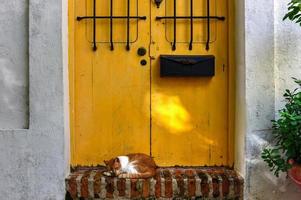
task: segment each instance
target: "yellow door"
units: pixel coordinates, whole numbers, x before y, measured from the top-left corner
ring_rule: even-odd
[[[228,2],[223,0],[163,0],[159,7],[151,0],[69,0],[69,51],[71,107],[71,131],[72,165],[93,165],[102,164],[103,160],[118,155],[137,152],[151,154],[159,165],[230,165],[230,145],[231,134],[229,130],[229,80],[228,21]],[[202,77],[160,77],[160,55],[211,55],[215,57],[215,75]]]
[[[228,143],[228,69],[228,51],[227,47],[228,39],[226,21],[214,19],[210,20],[210,28],[209,26],[210,38],[208,34],[207,20],[197,19],[193,19],[193,37],[190,35],[191,25],[191,19],[177,19],[175,25],[173,19],[166,19],[156,20],[156,16],[174,16],[174,0],[165,0],[162,9],[153,9],[151,14],[153,25],[151,36],[152,36],[152,46],[151,51],[152,61],[152,78],[151,82],[152,90],[152,99],[151,103],[152,111],[152,147],[153,155],[160,164],[165,165],[172,165],[176,164],[183,165],[219,165],[227,163]],[[160,78],[159,56],[163,54],[174,55],[215,55],[215,75],[212,77],[196,77],[184,78],[180,77]],[[209,1],[210,16],[220,16],[227,17],[227,1],[221,0],[194,0],[192,6],[194,16],[207,16],[207,1]],[[191,16],[191,10],[190,0],[176,0],[176,16]],[[189,49],[191,37],[193,40],[192,49]],[[175,50],[172,49],[175,37],[176,36]],[[176,35],[174,35],[174,27],[176,24]],[[209,38],[209,44],[206,43]]]
[[[96,19],[94,28],[94,20],[90,18],[78,20],[77,16],[93,16],[94,12],[94,0],[71,0],[70,25],[74,27],[70,32],[75,36],[69,41],[74,43],[70,45],[72,73],[71,82],[72,99],[73,101],[72,117],[73,121],[72,126],[72,165],[94,165],[102,163],[104,159],[128,152],[137,152],[150,153],[150,124],[149,103],[150,78],[149,56],[137,56],[137,49],[141,47],[148,48],[149,44],[149,17],[144,21],[143,16],[149,12],[149,3],[145,0],[143,4],[137,0],[130,0],[130,16],[142,16],[142,19],[129,19],[129,34],[127,27],[128,20],[124,18],[114,18]],[[97,16],[128,16],[127,0],[116,0],[112,1],[112,8],[110,0],[95,0],[96,8],[95,12]],[[97,49],[94,49],[94,29]],[[140,62],[144,59],[148,64],[143,66]],[[127,44],[128,38],[129,35],[129,44]]]

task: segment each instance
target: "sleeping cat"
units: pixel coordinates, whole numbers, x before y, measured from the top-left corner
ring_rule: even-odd
[[[108,171],[104,172],[104,175],[109,176],[116,176],[120,178],[149,178],[155,175],[156,169],[157,167],[153,159],[149,156],[144,154],[138,153],[134,154],[129,154],[125,156],[119,156],[110,160],[104,162],[108,170]]]

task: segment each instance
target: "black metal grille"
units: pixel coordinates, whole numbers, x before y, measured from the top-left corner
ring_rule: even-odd
[[[127,34],[126,39],[127,37],[126,46],[126,50],[130,50],[130,20],[135,19],[142,20],[146,20],[146,16],[130,16],[130,0],[127,0],[127,15],[125,16],[114,16],[113,13],[113,0],[110,0],[110,16],[97,16],[96,11],[96,0],[93,0],[93,16],[78,16],[77,19],[79,21],[86,19],[92,19],[93,21],[93,48],[92,46],[93,51],[96,51],[97,50],[96,37],[97,32],[96,28],[96,20],[105,20],[109,19],[110,21],[110,48],[113,52],[114,48],[113,33],[114,33],[113,28],[113,23],[114,19],[123,19],[127,20],[126,26],[127,24]]]
[[[219,20],[224,21],[226,17],[220,16],[210,16],[210,0],[206,0],[207,2],[207,16],[195,16],[193,12],[193,6],[194,0],[190,0],[190,16],[177,16],[177,0],[173,0],[174,6],[174,16],[157,16],[155,20],[173,20],[173,35],[172,50],[176,50],[177,36],[177,20],[188,19],[190,20],[190,35],[189,50],[193,50],[193,44],[194,40],[193,36],[194,32],[194,20],[207,20],[207,31],[206,50],[209,50],[210,46],[209,47],[210,39],[210,20]],[[96,0],[93,0],[93,16],[78,16],[77,19],[79,21],[86,19],[93,19],[93,48],[92,46],[93,51],[97,51],[96,36],[97,32],[96,28],[96,20],[105,20],[110,19],[110,48],[113,52],[114,48],[113,34],[114,32],[113,27],[114,19],[125,19],[127,28],[126,29],[127,36],[126,37],[126,50],[130,51],[130,20],[134,19],[141,20],[146,20],[146,16],[130,16],[130,6],[131,0],[127,0],[127,16],[113,16],[113,0],[110,0],[110,16],[97,16],[96,11]]]
[[[174,27],[173,33],[174,33],[173,37],[172,50],[176,50],[177,36],[176,31],[177,33],[177,20],[188,19],[190,19],[190,35],[189,50],[193,50],[193,45],[194,37],[193,39],[194,27],[194,20],[207,20],[207,35],[206,46],[206,50],[209,50],[210,46],[209,47],[210,39],[210,21],[213,20],[219,20],[224,21],[226,17],[222,16],[211,16],[210,13],[210,0],[207,0],[207,15],[205,16],[195,16],[193,12],[193,6],[194,0],[190,0],[190,16],[177,16],[177,11],[176,13],[177,7],[177,0],[174,0],[174,15],[172,16],[158,16],[157,15],[156,20],[163,20],[161,19],[168,20],[173,20],[173,29]]]

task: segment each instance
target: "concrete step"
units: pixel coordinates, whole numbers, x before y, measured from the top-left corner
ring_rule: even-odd
[[[126,199],[205,199],[209,200],[214,199],[233,199],[238,200],[243,199],[243,179],[233,170],[223,167],[184,167],[158,168],[155,177],[148,179],[121,179],[114,177],[106,177],[101,174],[105,171],[105,167],[100,167],[96,168],[79,168],[70,174],[66,180],[67,197],[70,199]]]

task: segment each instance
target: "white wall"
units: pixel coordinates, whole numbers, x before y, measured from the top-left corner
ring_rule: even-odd
[[[282,21],[283,16],[285,15],[287,10],[286,5],[287,0],[283,2],[277,2],[275,6],[275,61],[276,99],[276,110],[280,109],[283,105],[283,100],[282,96],[285,89],[292,89],[296,87],[296,84],[292,81],[291,77],[293,77],[301,79],[301,26],[292,22],[288,20]]]
[[[237,84],[236,145],[236,168],[245,176],[245,198],[251,200],[255,199],[264,200],[270,199],[277,200],[287,199],[292,200],[296,200],[301,198],[301,191],[288,179],[284,175],[278,179],[271,174],[266,165],[260,157],[261,150],[269,143],[271,135],[271,120],[275,118],[276,112],[280,109],[283,104],[281,95],[286,88],[294,88],[290,76],[301,77],[301,38],[301,27],[291,22],[282,22],[282,18],[286,11],[286,4],[289,0],[281,1],[265,0],[242,1],[236,0],[237,13],[236,20],[236,38],[237,74]]]
[[[0,26],[1,24],[0,33],[0,95],[0,129],[28,128],[28,73],[28,29],[28,0],[11,0],[1,2],[0,11]]]
[[[6,116],[14,126],[3,128],[9,128],[13,130],[0,130],[0,199],[7,200],[60,200],[64,199],[65,188],[64,187],[64,179],[68,172],[68,168],[69,164],[68,159],[69,153],[68,146],[69,142],[68,135],[68,100],[67,83],[66,79],[68,66],[67,67],[66,43],[67,27],[66,23],[67,15],[66,4],[67,0],[49,0],[51,1],[39,0],[11,1],[1,3],[1,9],[11,3],[12,8],[4,14],[18,24],[9,24],[10,20],[0,20],[1,31],[9,26],[13,28],[13,32],[6,35],[1,35],[0,42],[8,38],[4,43],[8,46],[10,45],[22,49],[27,46],[20,45],[24,42],[29,41],[29,45],[25,51],[29,51],[29,58],[24,58],[23,51],[16,49],[10,49],[7,53],[7,58],[12,57],[19,61],[15,64],[29,62],[29,68],[20,69],[16,66],[11,66],[12,73],[19,77],[27,77],[29,81],[29,125],[28,129],[16,129],[22,127],[14,123],[10,116],[0,115],[1,122]],[[26,109],[26,105],[24,105],[20,99],[20,104],[13,99],[8,104]],[[1,97],[11,97],[10,93],[1,90]],[[26,12],[22,11],[25,2],[30,9]],[[8,105],[1,101],[0,109]],[[14,21],[21,13],[23,13],[22,18]],[[26,25],[29,32],[24,32],[24,25]],[[13,56],[19,53],[22,58]],[[29,40],[23,37],[25,33]],[[0,68],[6,67],[0,63]],[[11,79],[11,84],[16,80]]]
[[[235,160],[235,169],[239,172],[244,176],[246,172],[245,171],[245,148],[246,124],[246,83],[245,78],[246,80],[245,57],[245,23],[245,5],[244,1],[239,0],[235,0],[235,11],[236,15],[235,20],[235,48],[236,78],[236,82],[235,115],[235,156],[234,154]]]

